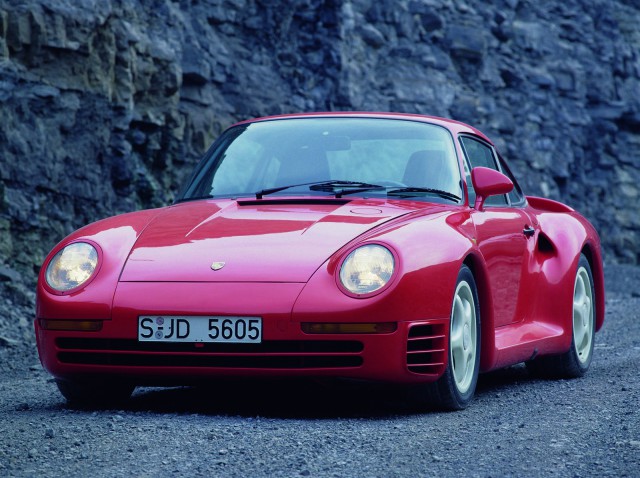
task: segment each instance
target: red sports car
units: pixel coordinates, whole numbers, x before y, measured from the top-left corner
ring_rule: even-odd
[[[224,132],[205,155],[178,199],[172,206],[120,215],[85,226],[60,242],[46,258],[39,278],[35,327],[40,358],[69,402],[88,404],[128,398],[136,385],[168,385],[212,382],[223,377],[339,377],[412,385],[426,404],[460,410],[472,401],[479,373],[523,362],[534,372],[577,378],[586,372],[592,360],[595,334],[604,321],[604,288],[600,240],[592,225],[572,208],[554,201],[525,195],[490,140],[478,130],[459,122],[427,116],[373,113],[323,113],[262,118],[236,124]]]

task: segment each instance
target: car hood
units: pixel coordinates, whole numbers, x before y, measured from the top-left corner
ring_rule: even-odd
[[[345,244],[374,227],[415,210],[405,206],[359,199],[354,201],[302,199],[272,200],[211,200],[182,203],[168,208],[151,221],[139,237],[131,251],[120,277],[121,281],[229,282],[238,281],[277,282],[306,282],[320,265]]]

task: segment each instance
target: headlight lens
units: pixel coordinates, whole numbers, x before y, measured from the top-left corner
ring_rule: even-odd
[[[89,279],[95,271],[98,263],[98,254],[96,249],[90,244],[82,242],[76,242],[65,247],[55,255],[49,264],[46,271],[46,281],[48,285],[56,291],[63,292],[79,287]]]
[[[352,293],[361,295],[371,293],[385,286],[392,276],[394,269],[394,258],[392,253],[386,248],[380,245],[374,244],[369,244],[356,249],[349,254],[343,263],[340,272],[340,281],[345,288]]]

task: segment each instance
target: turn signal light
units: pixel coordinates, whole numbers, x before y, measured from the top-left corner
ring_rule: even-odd
[[[40,319],[40,327],[45,330],[72,331],[88,331],[86,332],[99,331],[102,329],[103,322],[94,320],[60,320]]]
[[[393,322],[387,322],[383,323],[301,323],[302,332],[309,334],[385,334],[397,331],[397,323]]]

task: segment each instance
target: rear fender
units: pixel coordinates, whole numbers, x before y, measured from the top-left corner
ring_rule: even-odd
[[[589,260],[592,270],[596,295],[596,330],[601,328],[604,318],[604,283],[599,239],[594,229],[588,221],[576,212],[563,213],[553,212],[542,212],[537,215],[540,229],[536,237],[536,248],[531,266],[542,276],[538,283],[537,297],[542,300],[537,300],[533,312],[533,316],[542,320],[549,320],[562,326],[565,331],[566,348],[570,347],[571,338],[573,307],[572,302],[575,276],[580,256],[583,251]]]

